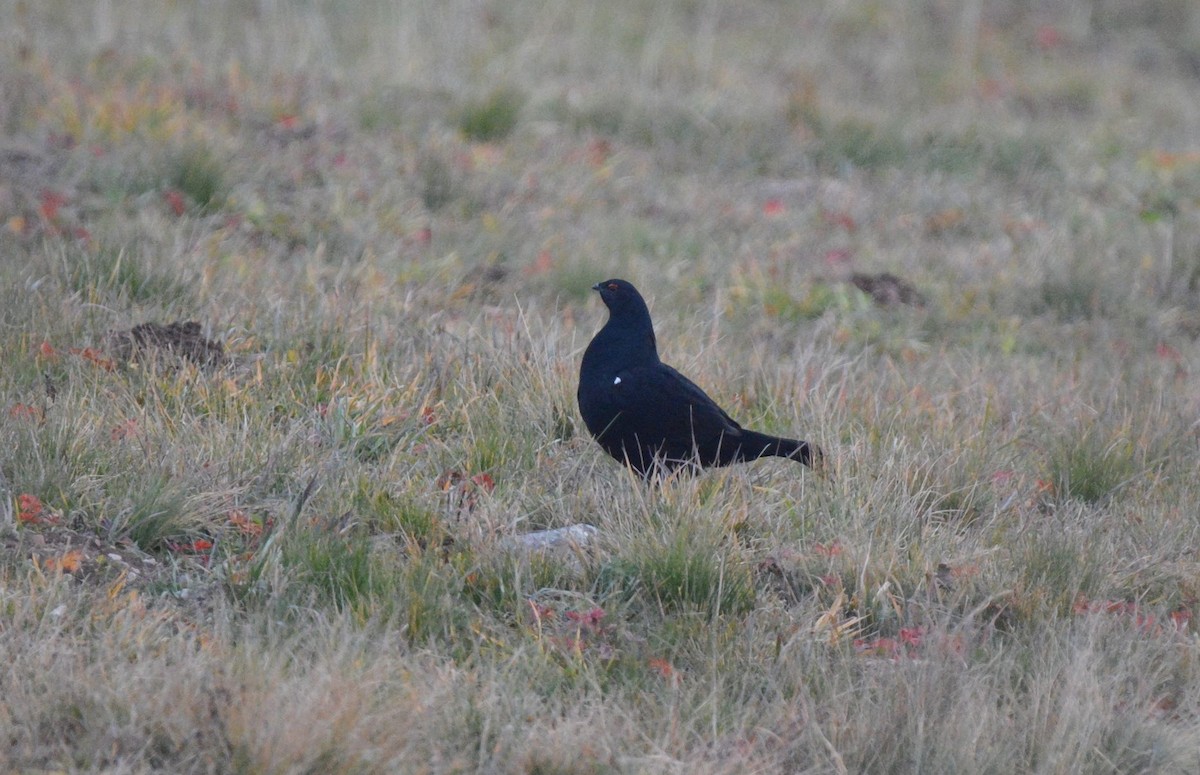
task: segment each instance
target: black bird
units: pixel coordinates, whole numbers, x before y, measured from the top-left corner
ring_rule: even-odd
[[[588,345],[582,360],[577,397],[581,414],[590,433],[610,455],[647,478],[659,467],[671,471],[685,465],[704,467],[728,465],[769,456],[785,457],[811,466],[820,449],[808,442],[777,437],[742,428],[698,386],[659,359],[651,318],[644,299],[630,282],[614,278],[593,286],[609,310],[609,320]]]

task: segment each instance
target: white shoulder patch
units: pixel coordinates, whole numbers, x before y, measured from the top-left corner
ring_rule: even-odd
[[[621,384],[622,380],[618,375],[614,380],[613,385],[617,385]]]

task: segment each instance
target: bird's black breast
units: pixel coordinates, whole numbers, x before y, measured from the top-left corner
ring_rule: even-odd
[[[597,437],[610,425],[630,396],[629,371],[640,368],[651,368],[659,364],[652,329],[649,325],[624,325],[611,320],[588,345],[581,364],[579,385],[577,396],[581,414],[590,432]]]

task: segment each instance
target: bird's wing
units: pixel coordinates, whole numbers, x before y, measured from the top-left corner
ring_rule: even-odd
[[[663,440],[666,456],[680,459],[689,457],[694,450],[715,450],[723,443],[727,444],[742,434],[742,428],[727,414],[697,385],[669,366],[659,365],[633,368],[619,372],[611,389],[614,407],[619,410],[622,420],[643,439]]]
[[[700,387],[674,368],[662,363],[659,367],[675,378],[671,390],[680,390],[681,400],[685,400],[694,407],[703,407],[704,413],[713,412],[722,421],[724,426],[723,430],[727,433],[742,430],[741,425],[734,420],[712,399]]]

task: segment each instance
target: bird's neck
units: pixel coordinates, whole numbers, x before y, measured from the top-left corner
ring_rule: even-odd
[[[632,368],[656,365],[659,361],[652,325],[647,314],[644,320],[609,320],[597,334],[585,352],[582,366],[585,371],[594,370],[606,374]]]

